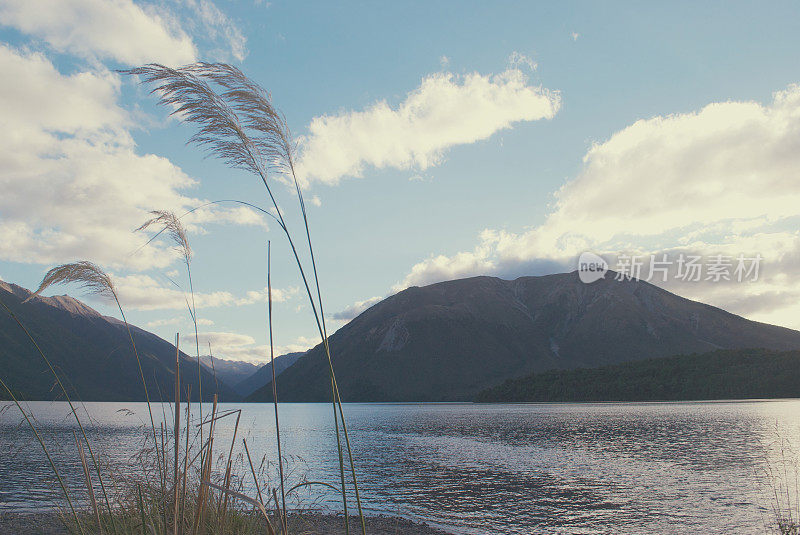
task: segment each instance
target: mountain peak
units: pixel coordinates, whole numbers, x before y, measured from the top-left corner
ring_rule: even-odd
[[[15,284],[0,280],[0,290],[11,294],[24,299],[30,296],[31,292],[24,288]]]
[[[100,313],[82,302],[74,298],[67,295],[51,296],[52,297],[37,296],[32,300],[70,313],[74,315],[89,317],[103,317]],[[29,298],[32,294],[32,292],[18,285],[0,280],[0,290],[10,293],[24,300]]]
[[[75,315],[90,317],[103,317],[100,313],[82,302],[67,295],[62,295],[58,296],[46,297],[37,296],[35,299],[56,308],[63,310]]]

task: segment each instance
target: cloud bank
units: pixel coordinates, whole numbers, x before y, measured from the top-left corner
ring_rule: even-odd
[[[43,40],[54,49],[88,59],[111,59],[127,64],[139,64],[153,62],[175,65],[193,62],[197,56],[197,49],[191,38],[185,33],[176,20],[165,13],[160,13],[151,7],[147,8],[134,4],[132,0],[5,0],[0,6],[0,20],[4,25],[11,26]]]
[[[663,116],[640,120],[612,135],[608,140],[593,145],[585,155],[583,170],[556,193],[554,208],[543,224],[523,232],[486,228],[478,237],[478,243],[472,250],[434,256],[415,264],[405,278],[394,287],[395,291],[410,286],[481,274],[492,274],[508,278],[575,269],[574,259],[583,251],[591,250],[600,253],[636,252],[646,254],[687,249],[702,254],[763,254],[765,278],[746,288],[700,284],[671,287],[673,291],[760,319],[799,326],[795,308],[772,309],[769,313],[756,302],[768,300],[777,293],[793,294],[792,270],[799,256],[797,224],[800,214],[800,88],[796,85],[775,93],[771,102],[722,102],[709,104],[696,112]]]
[[[393,107],[384,99],[363,110],[315,117],[308,126],[308,134],[300,138],[300,156],[297,173],[306,180],[334,184],[344,177],[361,177],[367,167],[423,170],[441,163],[448,148],[488,139],[492,135],[517,123],[553,118],[561,106],[560,93],[531,85],[522,69],[523,63],[517,60],[506,70],[498,74],[485,75],[473,73],[462,76],[447,72],[437,73],[425,77],[418,88],[408,94],[398,106]]]
[[[46,1],[12,0],[0,4],[0,21],[45,42],[49,49],[84,59],[64,72],[44,52],[32,51],[36,43],[18,47],[0,43],[0,69],[4,74],[0,90],[0,260],[28,263],[53,264],[88,257],[102,265],[140,270],[167,267],[177,255],[161,241],[130,255],[144,243],[145,236],[130,232],[146,219],[151,209],[169,209],[180,213],[205,201],[188,194],[198,183],[165,157],[138,152],[132,133],[141,124],[121,106],[121,78],[100,62],[109,59],[129,65],[149,61],[183,63],[195,60],[197,47],[171,16],[137,5],[128,0],[110,2],[95,0]],[[245,207],[214,207],[196,212],[185,221],[192,231],[202,232],[201,223],[222,222],[264,226],[264,219]],[[188,1],[188,9],[213,15],[215,7],[206,0]],[[227,28],[232,24],[227,18],[214,19]]]

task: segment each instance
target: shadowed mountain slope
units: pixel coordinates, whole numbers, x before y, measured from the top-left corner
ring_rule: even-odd
[[[145,397],[140,374],[125,325],[116,319],[104,316],[79,301],[67,296],[37,297],[27,303],[22,303],[32,293],[19,286],[0,281],[0,299],[19,319],[54,366],[71,396],[84,401],[143,401]],[[63,399],[52,374],[25,333],[4,308],[0,307],[0,377],[21,398],[31,400],[50,400]],[[174,388],[175,345],[133,325],[131,329],[138,349],[151,400],[172,399]],[[199,379],[197,361],[181,353],[181,375],[183,393],[190,386],[193,400],[197,400],[201,382],[203,399],[208,401],[217,390],[221,400],[233,401],[239,398],[230,388],[222,383],[216,384],[213,375],[201,366]],[[1,391],[0,399],[8,399],[7,392]]]
[[[613,281],[614,272],[591,284],[583,284],[575,272],[537,277],[524,277],[510,281],[489,277],[478,277],[409,288],[376,304],[329,337],[339,388],[344,401],[448,401],[471,400],[481,390],[536,371],[593,367],[634,360],[682,354],[701,353],[717,349],[758,348],[785,350],[800,348],[800,331],[750,321],[715,307],[685,299],[643,281]],[[331,396],[327,362],[321,344],[282,374],[277,386],[280,401],[329,401]],[[266,385],[247,398],[250,402],[271,400],[271,385]]]

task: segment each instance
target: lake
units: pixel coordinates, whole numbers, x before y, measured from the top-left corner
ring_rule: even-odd
[[[765,533],[764,522],[770,520],[772,485],[765,466],[782,473],[781,461],[800,446],[800,401],[794,400],[726,402],[559,404],[346,404],[345,410],[366,511],[425,520],[455,533],[493,534],[568,533]],[[44,455],[15,407],[3,404],[0,420],[0,510],[37,510],[58,502],[58,493]],[[283,404],[280,409],[284,454],[289,456],[290,480],[306,478],[337,484],[338,464],[331,406],[323,404]],[[102,451],[123,471],[141,445],[147,412],[143,403],[87,403],[80,409],[96,451]],[[34,402],[27,405],[36,418],[43,437],[52,448],[71,485],[81,486],[78,457],[72,436],[74,422],[65,403]],[[221,404],[221,411],[241,408],[240,437],[246,437],[253,458],[275,460],[273,406],[258,404]],[[336,494],[322,486],[292,496],[294,507],[337,507]],[[216,444],[227,452],[235,417],[219,420]],[[787,474],[795,490],[793,470]],[[164,419],[158,406],[157,420]]]

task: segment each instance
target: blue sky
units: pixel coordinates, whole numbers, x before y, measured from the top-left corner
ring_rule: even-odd
[[[176,332],[190,334],[181,294],[166,277],[186,286],[180,263],[165,242],[136,252],[146,236],[130,232],[155,208],[182,212],[207,200],[239,199],[267,206],[266,191],[255,177],[230,169],[183,144],[192,130],[168,118],[145,89],[113,70],[155,61],[174,65],[201,60],[232,62],[267,89],[300,140],[299,161],[306,174],[311,223],[328,313],[335,328],[366,304],[410,285],[480,274],[514,277],[574,269],[574,257],[585,249],[599,252],[763,254],[763,277],[754,285],[666,283],[668,289],[755,319],[799,328],[793,270],[800,247],[796,230],[800,212],[800,97],[798,65],[800,7],[795,3],[549,3],[481,2],[327,3],[180,0],[175,2],[0,0],[0,68],[11,74],[0,82],[0,188],[0,278],[32,288],[54,264],[80,259],[95,260],[114,275],[132,321],[171,340]],[[272,239],[278,351],[305,348],[319,340],[284,238],[270,224],[239,208],[221,206],[188,220],[203,340],[212,340],[218,357],[264,361],[266,357],[265,308],[266,240]],[[87,296],[87,302],[108,314],[114,310]],[[281,185],[282,204],[289,208],[293,198]],[[83,297],[77,288],[53,291]]]

